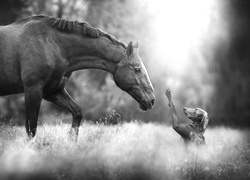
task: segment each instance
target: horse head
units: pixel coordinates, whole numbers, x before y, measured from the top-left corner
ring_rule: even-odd
[[[150,80],[146,69],[144,65],[139,56],[139,46],[138,41],[134,46],[131,41],[127,46],[126,51],[126,55],[117,65],[116,71],[115,72],[113,76],[114,76],[114,80],[118,87],[125,91],[129,94],[140,104],[140,108],[144,111],[145,111],[152,108],[155,102],[155,94],[154,89]]]

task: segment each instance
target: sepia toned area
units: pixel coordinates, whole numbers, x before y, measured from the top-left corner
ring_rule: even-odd
[[[66,87],[70,94],[80,106],[83,116],[77,143],[72,142],[67,138],[72,118],[70,113],[48,102],[43,100],[39,115],[37,136],[29,142],[24,128],[25,120],[25,104],[23,94],[0,97],[0,179],[250,179],[250,136],[249,131],[250,121],[250,35],[250,2],[246,1],[194,0],[187,1],[175,0],[61,0],[1,0],[0,5],[0,25],[7,25],[23,17],[40,14],[81,22],[86,21],[91,25],[100,29],[114,36],[127,44],[132,40],[140,42],[140,56],[146,67],[156,93],[155,108],[143,113],[138,107],[138,103],[115,85],[112,75],[102,70],[82,70],[73,73]],[[188,122],[183,112],[183,107],[199,107],[206,110],[210,119],[208,128],[204,135],[207,143],[206,148],[186,147],[180,137],[171,127],[171,117],[167,100],[164,93],[167,88],[171,89],[177,113],[181,121]],[[119,120],[115,119],[110,115],[117,111]]]

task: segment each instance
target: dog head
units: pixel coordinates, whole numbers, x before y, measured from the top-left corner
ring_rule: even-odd
[[[195,123],[197,123],[201,124],[201,125],[203,129],[204,132],[206,128],[207,128],[209,120],[208,115],[208,114],[205,110],[198,108],[190,108],[184,107],[183,110],[185,115],[191,120]]]

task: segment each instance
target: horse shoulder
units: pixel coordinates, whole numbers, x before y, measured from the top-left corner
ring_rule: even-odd
[[[14,29],[13,30],[12,26],[2,26],[0,30],[0,76],[1,76],[0,79],[2,78],[9,82],[10,78],[12,81],[19,81],[19,64],[17,59],[18,53],[18,41],[15,34]]]
[[[45,84],[52,81],[51,78],[55,81],[61,81],[65,68],[69,64],[63,56],[60,48],[55,39],[53,35],[53,31],[52,31],[44,24],[40,22],[33,22],[26,25],[25,29],[20,36],[20,43],[24,42],[25,46],[23,46],[22,53],[20,60],[21,68],[21,75],[23,80],[26,85],[31,85],[37,82],[41,82]]]

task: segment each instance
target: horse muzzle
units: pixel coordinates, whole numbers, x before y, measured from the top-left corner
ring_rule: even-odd
[[[155,99],[156,99],[154,94],[152,92],[152,95],[145,97],[142,101],[141,99],[140,106],[139,107],[144,111],[146,111],[153,108],[155,103]]]

